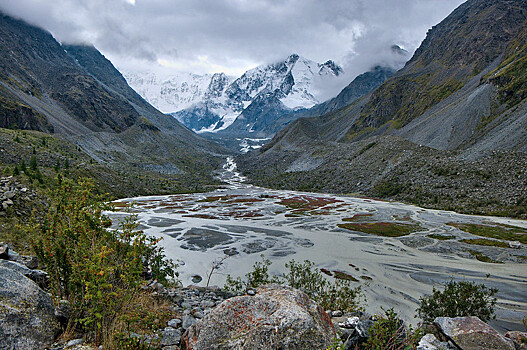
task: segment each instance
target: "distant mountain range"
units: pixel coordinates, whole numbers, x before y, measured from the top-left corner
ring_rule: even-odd
[[[236,130],[251,133],[257,131],[261,116],[258,109],[265,105],[276,105],[276,115],[303,108],[309,108],[324,101],[325,85],[334,82],[342,76],[343,70],[331,60],[321,64],[294,54],[282,61],[257,67],[246,72],[240,77],[235,79],[222,73],[211,75],[179,74],[163,80],[152,73],[125,73],[124,75],[130,85],[148,101],[166,113],[170,113],[187,126],[197,132],[216,132],[222,130]],[[242,114],[243,125],[238,121],[234,126],[235,120]],[[266,114],[265,119],[273,118]]]

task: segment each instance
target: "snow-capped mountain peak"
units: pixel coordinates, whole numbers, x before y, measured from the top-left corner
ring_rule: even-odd
[[[245,72],[242,76],[236,79],[229,78],[223,72],[210,75],[199,75],[188,73],[181,73],[162,80],[153,74],[137,74],[129,73],[124,75],[129,84],[150,103],[165,113],[170,113],[187,126],[198,132],[208,131],[213,132],[228,128],[243,112],[246,119],[249,111],[257,110],[262,111],[267,102],[273,102],[274,109],[293,110],[301,108],[309,108],[323,101],[324,87],[327,82],[337,79],[343,74],[342,69],[331,60],[321,64],[294,53],[281,61],[266,65],[261,65]],[[254,123],[249,123],[248,130],[254,132]],[[258,103],[259,108],[248,108],[254,103]],[[253,119],[259,117],[254,115],[248,118]]]

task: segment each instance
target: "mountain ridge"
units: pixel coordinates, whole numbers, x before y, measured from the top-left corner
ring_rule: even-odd
[[[132,86],[155,105],[156,100],[167,111],[172,106],[175,110],[170,113],[187,126],[197,132],[215,132],[220,131],[249,134],[253,132],[258,120],[264,118],[276,118],[275,114],[259,115],[260,107],[267,102],[276,114],[301,108],[309,108],[321,102],[321,91],[317,91],[317,85],[329,80],[338,79],[344,71],[330,59],[322,64],[304,58],[294,53],[284,60],[267,65],[262,65],[249,70],[236,79],[227,77],[223,72],[210,75],[181,74],[183,81],[179,82],[177,77],[158,83],[154,74],[151,82],[131,73],[125,75]],[[235,121],[240,115],[243,122]],[[248,109],[252,103],[256,103],[252,108]]]
[[[123,77],[103,55],[92,46],[61,45],[48,32],[5,15],[0,15],[0,102],[0,126],[4,128],[16,128],[41,131],[69,142],[72,148],[79,148],[93,161],[114,171],[143,171],[157,176],[161,173],[183,178],[192,174],[199,178],[212,182],[210,172],[219,165],[226,150],[213,142],[197,135],[171,117],[163,114],[150,105],[127,85]]]

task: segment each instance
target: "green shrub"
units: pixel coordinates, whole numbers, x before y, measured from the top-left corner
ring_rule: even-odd
[[[150,267],[155,278],[162,282],[175,275],[174,266],[170,261],[164,260],[163,251],[157,245],[157,240],[148,238],[142,231],[136,230],[138,224],[135,217],[129,216],[121,224],[119,230],[110,230],[111,220],[102,212],[112,208],[103,201],[104,197],[93,193],[94,185],[85,181],[77,184],[63,179],[55,192],[48,213],[40,223],[34,223],[28,228],[32,237],[32,246],[38,258],[44,265],[50,277],[50,289],[54,298],[68,300],[72,309],[72,316],[69,322],[68,329],[72,330],[78,327],[93,335],[95,342],[100,343],[111,337],[110,329],[123,309],[134,297],[143,282],[141,277],[146,267]]]
[[[285,266],[289,271],[281,278],[274,276],[269,276],[268,269],[271,263],[268,259],[264,259],[262,254],[262,262],[256,262],[253,266],[253,270],[245,275],[245,281],[238,277],[235,279],[228,275],[224,289],[239,294],[243,292],[248,288],[255,288],[261,285],[272,283],[278,283],[285,284],[302,291],[327,310],[357,311],[362,309],[359,302],[364,299],[361,291],[361,287],[352,287],[350,280],[338,280],[331,282],[324,277],[317,269],[314,269],[314,263],[307,260],[302,263],[298,263],[293,260],[289,261]]]
[[[388,197],[392,197],[404,191],[406,187],[402,184],[396,182],[386,181],[381,181],[374,186],[372,190],[375,195],[380,197],[383,198]]]
[[[32,155],[30,159],[29,165],[31,170],[34,171],[36,171],[38,167],[38,163],[35,155]]]
[[[317,270],[313,270],[314,263],[310,261],[306,260],[302,263],[298,263],[293,259],[284,265],[289,271],[284,277],[288,285],[294,288],[301,290],[310,296],[314,300],[319,298],[325,292],[328,282],[324,276]]]
[[[436,317],[453,317],[476,316],[485,322],[492,318],[494,313],[494,308],[497,300],[494,296],[498,290],[493,288],[488,288],[484,285],[473,282],[465,281],[456,282],[452,280],[444,284],[444,290],[440,291],[434,287],[432,295],[426,296],[420,298],[420,305],[417,310],[419,317],[426,323],[432,323]]]
[[[423,334],[422,330],[418,329],[414,331],[411,327],[407,328],[402,320],[398,318],[397,313],[391,308],[387,310],[383,310],[386,314],[379,317],[368,331],[369,337],[367,341],[362,345],[361,349],[374,350],[384,350],[415,349],[415,348]]]
[[[292,287],[303,291],[312,299],[321,305],[324,309],[329,310],[355,311],[362,310],[360,303],[364,298],[361,292],[361,287],[352,287],[352,281],[348,280],[338,279],[332,282],[325,278],[319,270],[314,268],[314,263],[307,260],[302,263],[298,263],[292,260],[284,266],[290,271],[284,276],[286,283]]]
[[[159,349],[161,341],[160,336],[155,333],[164,328],[169,320],[174,317],[170,311],[170,303],[166,300],[154,298],[148,293],[138,295],[128,307],[126,307],[119,319],[119,321],[114,329],[114,336],[109,347],[116,350],[125,349],[132,349],[136,350],[149,349]]]
[[[249,273],[245,274],[245,280],[242,280],[240,277],[234,278],[230,275],[228,275],[224,287],[225,290],[238,294],[244,293],[247,288],[256,288],[262,285],[273,283],[283,283],[277,276],[270,276],[268,271],[271,261],[267,259],[264,259],[264,255],[261,255],[262,260],[260,262],[258,261],[253,264],[253,269]]]

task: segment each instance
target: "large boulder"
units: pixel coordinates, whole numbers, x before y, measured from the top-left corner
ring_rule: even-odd
[[[434,324],[438,327],[439,331],[449,339],[462,350],[516,350],[512,341],[502,336],[494,329],[482,321],[477,317],[459,317],[453,318],[443,317],[439,317],[434,320]]]
[[[321,306],[312,301],[306,294],[298,290],[281,285],[271,284],[257,289],[256,295],[234,297],[223,302],[197,323],[188,329],[182,337],[182,349],[192,350],[211,349],[242,349],[246,350],[257,349],[325,349],[330,346],[336,334],[330,318]]]
[[[0,266],[0,349],[42,349],[52,344],[53,340],[60,330],[59,324],[54,315],[54,309],[51,297],[41,289],[32,281],[15,270],[4,266]]]

